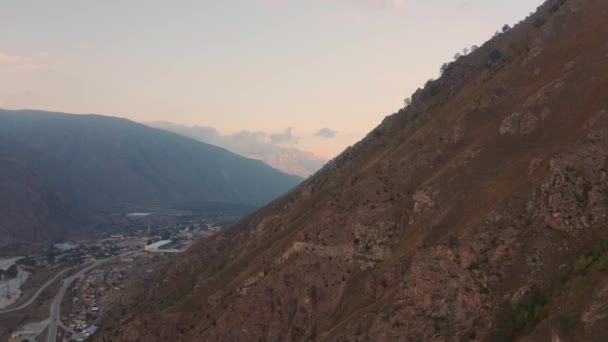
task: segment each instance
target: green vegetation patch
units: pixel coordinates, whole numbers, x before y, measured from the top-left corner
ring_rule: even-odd
[[[528,294],[512,307],[505,322],[501,325],[496,333],[496,341],[512,341],[518,335],[528,333],[546,316],[547,312],[546,307],[549,301],[547,294],[537,285],[533,285]]]
[[[574,263],[573,270],[575,275],[584,275],[588,270],[590,266],[596,262],[598,262],[598,269],[602,271],[608,271],[608,261],[607,257],[608,247],[608,241],[604,240],[602,241],[598,241],[592,248],[579,258],[575,264]]]
[[[181,299],[190,293],[194,288],[194,282],[189,282],[167,297],[163,299],[157,304],[155,305],[155,309],[159,310],[163,310],[174,305]]]
[[[224,269],[227,264],[227,259],[222,259],[220,262],[216,263],[207,269],[206,274],[205,272],[205,277],[208,278],[212,277]]]
[[[608,240],[602,240],[595,243],[593,247],[577,259],[573,266],[573,270],[561,280],[559,284],[548,294],[544,292],[538,285],[533,285],[529,293],[513,306],[504,321],[499,327],[495,334],[496,341],[512,341],[518,336],[524,335],[532,331],[537,324],[547,316],[547,306],[552,295],[558,291],[569,282],[577,279],[577,277],[586,275],[592,266],[596,265],[598,270],[604,272],[608,272]],[[560,329],[566,334],[570,333],[576,326],[578,319],[574,314],[561,312],[558,317]]]
[[[608,273],[608,254],[604,254],[597,262],[597,266],[598,270],[603,272]]]
[[[576,316],[573,314],[565,312],[561,312],[558,317],[559,321],[560,328],[563,333],[568,334],[574,329],[576,325],[578,320]]]

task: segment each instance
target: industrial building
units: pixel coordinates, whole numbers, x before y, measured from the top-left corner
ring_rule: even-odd
[[[77,246],[71,242],[63,242],[65,243],[60,243],[54,244],[54,247],[62,251],[67,251],[71,250],[76,249]]]
[[[149,245],[145,246],[145,250],[149,252],[153,252],[158,251],[161,247],[169,244],[172,243],[172,240],[163,240],[156,242]]]

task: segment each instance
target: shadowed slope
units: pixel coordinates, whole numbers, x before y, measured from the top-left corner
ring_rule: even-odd
[[[201,211],[221,207],[230,210],[234,208],[250,209],[266,203],[297,184],[301,179],[274,170],[261,162],[241,157],[226,150],[161,130],[152,128],[123,119],[92,115],[75,115],[34,111],[0,111],[0,135],[9,167],[5,172],[12,172],[4,177],[3,201],[19,210],[29,210],[28,201],[39,201],[43,207],[51,205],[50,194],[63,200],[72,212],[78,212],[81,218],[91,213],[119,213],[134,210],[149,210],[173,208]],[[46,215],[44,209],[22,214],[23,224],[38,230],[42,228],[38,218]],[[4,217],[19,218],[17,212],[4,210]],[[19,221],[7,224],[6,230],[15,230]],[[20,186],[28,187],[34,191],[17,190]],[[61,216],[59,212],[49,209],[49,214]],[[17,196],[9,195],[10,189],[14,192]]]

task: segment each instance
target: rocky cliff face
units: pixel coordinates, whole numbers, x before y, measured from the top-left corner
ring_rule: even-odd
[[[608,3],[601,0],[548,1],[536,13],[509,32],[491,40],[471,54],[451,64],[440,80],[430,82],[413,96],[412,106],[388,117],[360,143],[344,153],[301,186],[219,234],[196,245],[157,274],[155,281],[139,284],[123,300],[123,305],[106,315],[106,330],[97,339],[105,341],[246,341],[327,340],[336,341],[379,340],[383,341],[538,340],[601,340],[608,332],[608,270],[606,216],[608,212],[608,96]]]

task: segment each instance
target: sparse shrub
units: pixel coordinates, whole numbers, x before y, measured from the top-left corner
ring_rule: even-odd
[[[502,324],[496,332],[495,337],[497,341],[512,341],[517,334],[530,332],[546,315],[546,306],[548,303],[548,297],[538,285],[533,285],[531,288],[530,293],[521,299],[511,310],[508,317],[508,320]]]
[[[552,13],[556,12],[566,1],[567,0],[558,0],[550,7],[549,12]]]
[[[602,257],[602,258],[598,260],[598,270],[608,273],[608,254],[607,254]]]
[[[575,315],[570,313],[566,313],[562,312],[563,313],[560,313],[558,318],[559,320],[560,329],[561,329],[563,333],[568,334],[574,329],[577,323],[577,319]]]
[[[597,261],[598,261],[598,269],[604,271],[604,270],[608,271],[608,241],[597,241],[593,247],[577,260],[577,261],[574,265],[574,274],[584,274],[590,265]]]
[[[427,82],[427,86],[429,86],[430,95],[433,96],[435,96],[439,94],[440,92],[440,88],[438,84],[432,80],[430,80]]]
[[[502,54],[499,50],[495,49],[489,55],[489,61],[490,63],[494,63],[501,59],[502,58]]]
[[[600,257],[608,252],[608,241],[599,241],[597,242],[596,242],[592,249],[586,254],[593,257],[598,260]]]
[[[373,133],[372,131],[374,137],[377,138],[381,137],[384,133],[384,130],[380,128],[377,128],[373,130]]]
[[[555,5],[552,5],[549,11],[551,13],[552,13],[556,12],[559,8],[560,6],[557,4],[553,4]]]
[[[207,277],[211,277],[213,276],[225,268],[227,261],[226,259],[222,259],[220,263],[216,263],[216,264],[209,267],[205,275]]]
[[[538,16],[540,17],[535,18],[534,23],[534,27],[539,28],[543,26],[546,22],[546,20],[542,17]]]
[[[406,108],[410,106],[412,103],[412,101],[410,97],[409,97],[405,99],[404,102]]]
[[[510,342],[514,340],[513,332],[512,331],[509,327],[505,326],[500,326],[497,330],[495,334],[495,340],[498,342]]]
[[[479,263],[475,262],[471,262],[467,267],[468,270],[470,271],[474,270],[479,269]]]
[[[585,180],[583,184],[583,196],[582,200],[583,204],[585,207],[588,205],[589,201],[589,194],[593,188],[591,183],[589,181]]]
[[[156,309],[161,310],[174,305],[181,299],[191,292],[194,288],[194,284],[195,283],[191,282],[179,288],[176,292],[163,299],[156,305]]]
[[[520,332],[530,332],[534,326],[543,319],[546,313],[546,309],[545,308],[548,302],[548,299],[546,295],[539,286],[533,284],[530,294],[522,299],[516,306],[514,310],[514,318],[513,322],[515,331]]]
[[[588,266],[594,261],[593,257],[589,256],[581,256],[575,264],[574,267],[574,273],[576,274],[580,274],[587,269]]]

